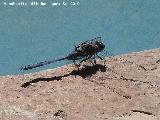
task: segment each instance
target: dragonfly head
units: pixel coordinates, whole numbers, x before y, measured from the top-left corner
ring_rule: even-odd
[[[100,41],[96,41],[95,44],[97,47],[97,52],[101,52],[105,47],[104,43],[103,43]]]

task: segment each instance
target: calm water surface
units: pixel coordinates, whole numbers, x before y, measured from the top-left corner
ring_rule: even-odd
[[[160,0],[72,0],[75,2],[80,2],[80,6],[62,6],[52,7],[51,5],[45,6],[5,6],[2,0],[0,3],[0,75],[18,74],[27,73],[38,71],[43,69],[52,68],[63,65],[70,62],[64,61],[60,62],[43,67],[33,70],[25,71],[21,71],[18,69],[22,66],[50,59],[59,58],[69,53],[73,48],[74,43],[79,43],[87,39],[93,38],[97,36],[101,36],[104,42],[107,46],[107,50],[114,55],[147,49],[160,47]],[[43,0],[43,2],[47,2],[49,4],[56,1],[54,0]],[[57,2],[61,2],[63,0],[56,0]],[[71,0],[64,0],[65,2],[69,2]],[[9,0],[8,2],[13,2],[14,0]],[[40,0],[36,0],[37,2],[41,2]],[[32,2],[30,1],[24,1],[25,2]],[[16,0],[14,1],[20,1],[21,0]]]

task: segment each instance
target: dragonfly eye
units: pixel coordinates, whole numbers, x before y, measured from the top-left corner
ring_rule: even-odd
[[[99,52],[103,50],[105,47],[105,46],[102,42],[98,41],[97,40],[95,44],[97,45],[98,49]]]

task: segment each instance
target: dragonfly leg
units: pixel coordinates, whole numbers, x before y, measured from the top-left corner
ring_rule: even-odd
[[[96,54],[98,58],[100,58],[102,60],[104,59],[101,57],[97,54]]]
[[[96,64],[96,54],[94,54],[94,64]]]
[[[98,58],[101,58],[99,59],[104,60],[104,66],[106,62],[106,60],[105,59],[101,57],[97,54],[96,54]]]
[[[92,59],[89,61],[94,65],[96,65],[96,58],[95,54],[94,54]]]
[[[78,68],[78,72],[79,70],[80,64],[76,63],[74,59],[73,61],[74,65]]]
[[[81,63],[91,58],[93,56],[88,56],[90,57],[87,57],[84,59],[79,62]]]

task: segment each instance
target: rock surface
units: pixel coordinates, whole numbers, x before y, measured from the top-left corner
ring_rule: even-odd
[[[103,61],[97,59],[97,65],[93,65],[89,62],[85,63],[85,67],[81,67],[78,72],[72,64],[67,65],[59,68],[47,70],[35,73],[22,75],[0,76],[0,119],[3,120],[160,120],[160,53],[160,49],[154,49],[146,51],[118,56],[107,58]]]

